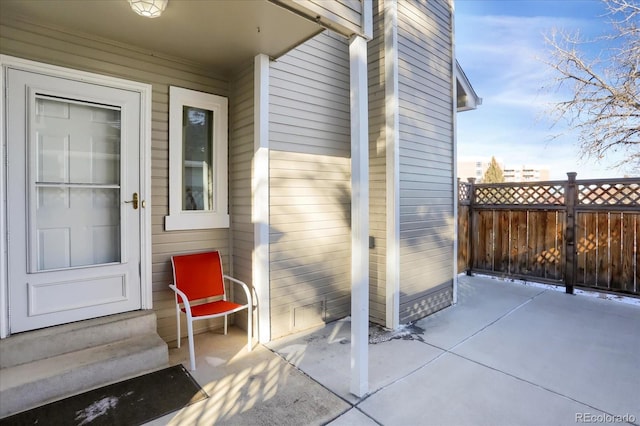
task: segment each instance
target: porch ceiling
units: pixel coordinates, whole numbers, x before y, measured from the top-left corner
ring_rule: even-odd
[[[2,12],[5,17],[12,16],[34,23],[110,40],[144,49],[152,54],[167,55],[200,63],[220,73],[230,73],[259,53],[263,53],[276,58],[323,29],[320,25],[265,0],[238,1],[232,0],[171,0],[161,17],[153,19],[141,17],[132,11],[127,0],[91,1],[65,0],[35,1],[13,0],[2,0]]]

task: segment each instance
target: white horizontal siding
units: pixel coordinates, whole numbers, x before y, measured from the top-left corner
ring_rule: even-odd
[[[411,321],[425,315],[435,308],[439,309],[451,303],[442,300],[451,296],[453,247],[453,152],[452,81],[451,20],[449,3],[443,0],[424,2],[398,2],[398,31],[400,126],[400,250],[401,322]]]
[[[229,116],[229,131],[230,135],[229,154],[230,217],[232,233],[233,275],[237,278],[251,285],[253,280],[252,273],[252,255],[254,247],[254,231],[251,212],[252,195],[251,184],[251,167],[254,150],[254,66],[252,64],[237,75],[231,86],[231,98]]]
[[[270,155],[270,266],[272,337],[282,336],[296,330],[349,315],[350,273],[350,162],[349,158],[279,151],[271,150]],[[308,316],[295,322],[302,315]]]
[[[344,28],[344,32],[348,35],[352,33],[362,33],[362,14],[363,12],[361,0],[337,0],[333,1],[319,0],[310,0],[304,5],[315,14],[327,19]]]
[[[306,42],[271,64],[270,69],[269,139],[270,153],[270,276],[271,332],[273,338],[304,328],[349,315],[350,309],[350,136],[349,61],[348,46],[344,39],[325,32]]]
[[[345,40],[325,31],[272,63],[270,70],[270,124],[269,135],[270,149],[274,150],[346,157],[350,156],[349,76],[348,47]]]

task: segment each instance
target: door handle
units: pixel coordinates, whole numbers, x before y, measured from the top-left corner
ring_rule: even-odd
[[[139,204],[138,193],[136,192],[134,192],[132,198],[132,200],[124,201],[124,203],[132,203],[133,209],[138,209],[138,202]]]

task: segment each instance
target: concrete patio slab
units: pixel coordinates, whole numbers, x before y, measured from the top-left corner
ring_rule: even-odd
[[[495,280],[491,278],[460,276],[458,290],[458,304],[416,322],[417,326],[426,330],[424,337],[425,341],[435,346],[445,349],[451,348],[488,326],[514,309],[545,291],[544,289],[533,287],[521,286]]]
[[[350,393],[350,322],[348,318],[322,327],[272,342],[247,354],[245,333],[232,327],[228,337],[215,332],[199,335],[196,340],[197,368],[193,375],[211,397],[149,424],[310,425],[462,426],[469,425],[516,426],[525,425],[572,425],[584,423],[623,423],[640,426],[640,371],[637,360],[640,353],[640,306],[582,296],[573,296],[538,286],[526,286],[483,277],[461,277],[459,304],[409,326],[387,332],[374,325],[370,329],[369,360],[369,394],[360,399]],[[188,364],[188,350],[170,348],[170,363]]]
[[[197,369],[190,373],[210,397],[147,424],[152,426],[169,425],[305,425],[319,425],[328,423],[350,409],[350,405],[265,347],[257,345],[251,353],[246,351],[246,332],[231,326],[227,336],[214,332],[197,335],[195,341]],[[181,349],[170,348],[170,365],[181,363],[189,368],[188,353],[185,340]]]
[[[636,306],[612,303],[608,301],[569,295],[548,290],[455,348],[453,352],[528,381],[613,415],[631,414],[640,420],[640,367],[637,362],[640,351],[640,309]]]
[[[277,340],[268,344],[268,346],[302,371],[339,396],[352,403],[357,403],[361,399],[350,393],[350,358],[351,354],[350,335],[350,321],[346,319],[337,321],[311,333]],[[420,336],[411,332],[403,334],[402,338],[394,339],[392,345],[388,339],[381,339],[380,343],[369,345],[369,388],[371,393],[411,373],[444,352],[439,349],[420,342]]]
[[[524,425],[540,426],[563,425],[575,424],[576,413],[590,412],[596,414],[592,408],[550,392],[534,384],[525,382],[497,370],[488,368],[470,360],[448,353],[439,358],[413,374],[376,393],[358,405],[360,409],[383,425],[484,425],[491,426]]]
[[[375,421],[370,417],[369,417],[357,408],[352,408],[344,414],[339,417],[335,420],[328,424],[328,426],[377,426],[380,424]]]

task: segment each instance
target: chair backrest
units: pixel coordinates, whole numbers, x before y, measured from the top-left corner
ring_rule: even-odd
[[[174,282],[177,288],[184,292],[190,301],[206,298],[220,296],[224,296],[225,291],[222,266],[220,255],[218,251],[172,256],[172,262]],[[178,295],[178,303],[183,302]]]

